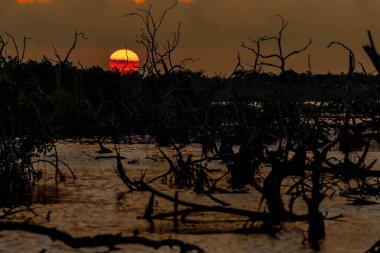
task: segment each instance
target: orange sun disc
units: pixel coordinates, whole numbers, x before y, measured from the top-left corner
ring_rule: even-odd
[[[138,70],[139,64],[139,58],[137,54],[130,50],[124,49],[120,49],[111,54],[110,58],[109,59],[109,67],[111,71],[117,71],[124,74],[135,72]]]

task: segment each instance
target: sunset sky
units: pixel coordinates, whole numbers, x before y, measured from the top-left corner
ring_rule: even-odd
[[[310,0],[306,1],[290,0],[181,0],[176,8],[169,13],[160,36],[162,43],[171,38],[179,22],[183,21],[180,44],[174,56],[178,60],[190,57],[200,58],[197,62],[186,65],[193,70],[205,70],[208,75],[220,74],[227,75],[232,71],[236,62],[236,53],[240,52],[243,64],[249,64],[253,58],[252,54],[240,47],[241,42],[248,42],[249,37],[255,38],[260,35],[275,35],[281,26],[277,13],[290,22],[284,33],[285,51],[302,48],[311,37],[313,43],[307,51],[297,56],[289,63],[289,67],[297,71],[307,71],[307,57],[310,53],[313,72],[320,73],[332,72],[337,73],[347,71],[347,52],[338,47],[326,49],[330,41],[340,41],[353,49],[357,59],[363,63],[368,70],[373,70],[361,46],[368,42],[366,31],[371,30],[380,49],[380,0]],[[106,69],[108,68],[108,57],[114,51],[126,46],[144,58],[144,48],[136,42],[136,36],[142,27],[141,21],[136,16],[120,17],[126,13],[132,12],[139,8],[147,8],[151,3],[156,14],[172,4],[172,0],[23,0],[0,0],[0,35],[7,39],[5,32],[13,34],[21,46],[23,36],[34,36],[27,44],[26,57],[39,60],[44,55],[54,58],[52,44],[61,55],[65,55],[72,42],[75,29],[85,34],[88,40],[80,40],[71,58],[75,65],[79,62],[85,66],[98,65]],[[264,47],[265,52],[274,52],[273,45],[269,44]],[[13,54],[10,47],[7,52]]]

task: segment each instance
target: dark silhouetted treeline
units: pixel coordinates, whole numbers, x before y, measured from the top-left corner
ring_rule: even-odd
[[[177,83],[168,85],[162,76],[143,77],[138,73],[124,75],[104,70],[98,67],[80,68],[67,64],[61,66],[61,72],[58,77],[57,70],[58,66],[45,59],[39,62],[34,61],[20,62],[10,60],[0,66],[0,84],[2,132],[9,136],[18,136],[41,133],[55,138],[144,134],[159,135],[167,133],[180,138],[195,134],[206,125],[217,127],[226,124],[236,124],[234,99],[238,98],[245,110],[255,112],[249,115],[254,120],[261,118],[260,124],[265,124],[265,115],[280,113],[276,107],[284,102],[290,106],[294,103],[305,103],[304,110],[311,110],[316,103],[324,103],[324,113],[340,114],[344,109],[347,98],[354,113],[365,117],[379,111],[379,77],[357,73],[352,76],[327,74],[319,75],[298,74],[292,71],[282,75],[237,72],[229,79],[221,77],[209,77],[197,72],[177,72],[175,76]],[[282,114],[286,115],[286,107],[282,107]]]

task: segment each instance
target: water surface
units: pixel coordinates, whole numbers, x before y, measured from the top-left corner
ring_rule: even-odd
[[[201,224],[180,224],[180,234],[174,234],[171,221],[155,222],[156,233],[151,234],[146,220],[136,218],[143,215],[151,194],[143,192],[128,193],[126,187],[117,176],[114,170],[115,163],[114,159],[93,159],[97,155],[98,145],[67,140],[56,143],[61,160],[69,164],[77,177],[76,181],[70,179],[68,170],[61,166],[68,180],[59,184],[57,192],[54,186],[54,174],[51,167],[40,164],[45,176],[36,187],[32,208],[40,216],[34,217],[29,213],[23,213],[12,217],[12,219],[21,220],[32,217],[31,222],[50,227],[55,227],[76,236],[88,236],[106,233],[132,235],[132,231],[138,229],[141,236],[157,239],[177,238],[186,242],[196,244],[209,252],[232,252],[237,253],[260,252],[315,252],[302,242],[307,233],[307,224],[303,222],[285,224],[283,231],[274,237],[267,235],[246,235],[227,233],[230,230],[239,228],[246,222],[240,218],[221,214],[206,214],[190,217],[194,221],[209,221]],[[335,220],[326,220],[326,238],[320,252],[363,252],[380,238],[380,205],[364,206],[353,206],[346,198],[335,196],[322,202],[321,211],[329,217],[343,215],[343,217]],[[72,249],[60,242],[52,242],[48,237],[13,231],[0,233],[0,252],[39,252],[44,249],[48,252],[105,252],[107,248]],[[137,180],[145,173],[148,180],[167,171],[168,167],[165,161],[149,159],[160,154],[153,144],[140,144],[128,145],[120,145],[121,154],[127,158],[124,162],[128,175]],[[252,189],[248,189],[246,193],[238,194],[215,194],[217,198],[229,203],[235,208],[257,210],[261,197]],[[180,190],[180,198],[191,202],[215,205],[208,197],[185,190]],[[163,248],[158,251],[139,245],[121,246],[122,252],[178,252],[178,249]],[[172,204],[158,198],[155,208],[156,212],[172,210]],[[158,190],[174,195],[174,189],[157,181],[152,185]],[[368,154],[368,162],[379,157],[379,153],[374,146]],[[208,167],[225,170],[224,164],[212,163]],[[188,152],[199,154],[200,150],[198,146],[191,146]],[[305,208],[304,203],[300,202],[295,205],[301,213]],[[226,233],[203,234],[208,231],[222,231]],[[221,182],[222,187],[228,188],[227,182]],[[138,160],[136,164],[127,164],[132,160]],[[378,162],[375,169],[380,169]],[[229,222],[220,222],[227,219]],[[218,173],[212,176],[218,177]]]

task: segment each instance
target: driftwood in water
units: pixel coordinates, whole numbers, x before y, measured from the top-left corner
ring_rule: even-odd
[[[174,198],[155,189],[148,185],[143,182],[138,182],[139,190],[148,191],[157,196],[182,206],[188,207],[188,209],[183,210],[170,213],[161,214],[153,215],[149,218],[161,219],[166,217],[170,217],[174,215],[186,215],[191,213],[204,212],[216,212],[248,217],[252,221],[265,221],[272,218],[269,214],[264,212],[259,212],[234,208],[222,206],[213,206],[198,204],[193,203]],[[286,217],[282,217],[284,221],[303,221],[307,219],[307,215],[298,215],[290,214]]]
[[[116,245],[125,244],[137,244],[142,245],[156,249],[160,248],[164,246],[172,247],[176,246],[180,248],[182,252],[187,252],[194,251],[199,253],[204,252],[201,248],[195,245],[185,243],[179,240],[174,239],[158,240],[154,240],[142,237],[134,236],[122,236],[121,234],[111,235],[109,234],[99,235],[92,237],[74,237],[69,234],[54,228],[48,228],[43,226],[25,223],[9,222],[0,222],[0,231],[23,231],[48,236],[54,241],[60,241],[72,248],[99,247],[105,246],[111,250],[116,249]]]

